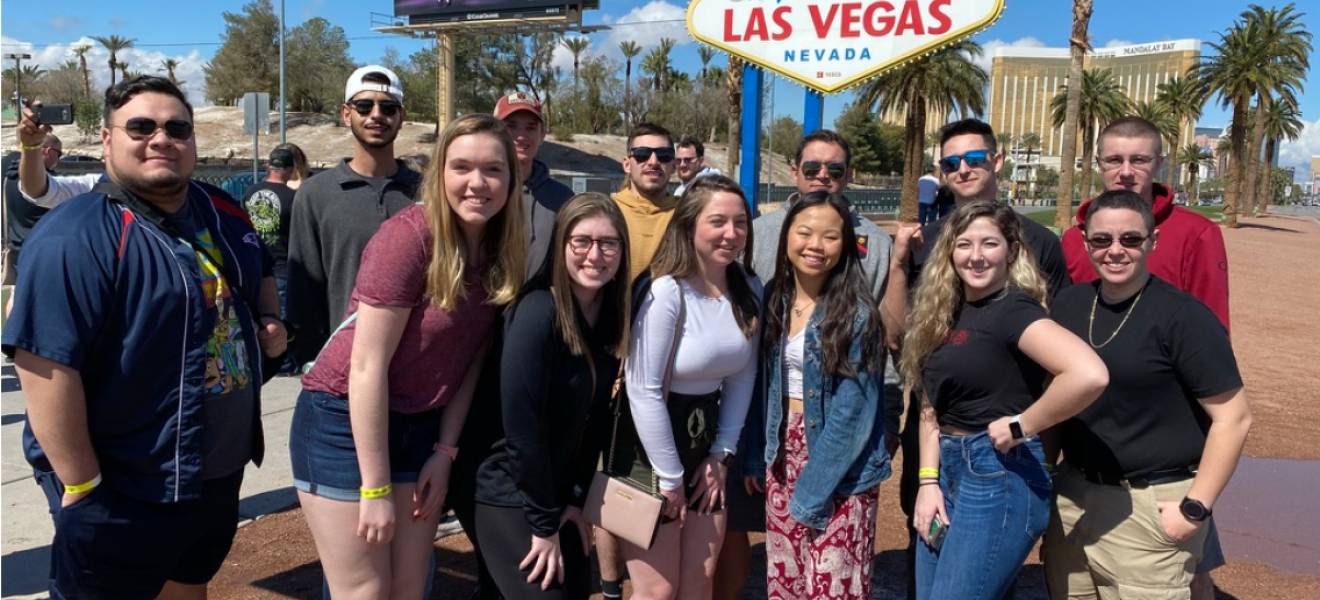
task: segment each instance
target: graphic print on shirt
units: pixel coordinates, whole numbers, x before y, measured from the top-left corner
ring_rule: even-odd
[[[215,245],[209,229],[200,229],[197,236],[198,243],[206,252],[195,250],[201,274],[203,294],[208,310],[214,311],[215,327],[210,336],[207,345],[206,377],[204,387],[206,394],[223,395],[246,388],[251,380],[251,373],[246,353],[241,326],[234,304],[238,300],[222,275],[221,266],[213,263],[210,256],[221,257],[221,253]]]
[[[253,227],[267,245],[278,245],[278,234],[281,212],[281,200],[274,191],[264,189],[256,192],[246,200],[246,209],[252,222]]]

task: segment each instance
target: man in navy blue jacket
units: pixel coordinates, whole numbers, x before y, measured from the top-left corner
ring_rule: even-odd
[[[46,214],[25,242],[13,313],[2,335],[3,352],[14,357],[26,400],[25,452],[52,504],[55,521],[50,592],[53,598],[205,598],[207,584],[227,555],[236,530],[238,497],[245,464],[260,460],[263,449],[260,415],[261,355],[281,355],[286,343],[270,259],[242,209],[220,189],[190,181],[196,161],[192,109],[181,91],[166,79],[142,75],[106,90],[103,144],[108,180]]]

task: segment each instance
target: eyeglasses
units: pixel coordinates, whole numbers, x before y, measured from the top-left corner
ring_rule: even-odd
[[[63,153],[62,149],[56,148],[49,148],[49,147],[45,149],[52,151],[57,157],[62,157]]]
[[[621,249],[622,241],[620,238],[593,238],[586,236],[570,236],[568,239],[568,246],[573,253],[580,256],[589,253],[593,245],[598,246],[602,254],[606,257],[613,257],[618,255]]]
[[[941,158],[938,163],[942,172],[946,174],[950,174],[958,171],[962,162],[965,161],[969,168],[973,168],[980,167],[988,163],[992,154],[987,150],[973,150],[960,155],[952,155]]]
[[[1156,157],[1144,155],[1136,155],[1129,157],[1115,155],[1098,158],[1098,162],[1102,170],[1107,171],[1119,170],[1126,161],[1134,170],[1149,171],[1153,168]]]
[[[123,129],[130,138],[136,141],[142,141],[151,138],[159,129],[163,129],[167,136],[174,141],[185,141],[193,137],[194,131],[194,126],[192,122],[179,119],[166,120],[163,125],[152,119],[144,117],[135,117],[127,120],[125,124],[121,126],[112,125],[111,128]]]
[[[1140,248],[1149,237],[1149,235],[1141,235],[1129,233],[1120,235],[1117,240],[1122,247],[1132,249]],[[1094,249],[1107,249],[1111,247],[1115,240],[1113,236],[1105,234],[1099,234],[1087,238],[1087,243]]]
[[[401,103],[390,100],[382,100],[378,101],[369,99],[360,99],[349,103],[360,116],[369,116],[378,105],[381,113],[386,116],[395,116],[401,108]]]
[[[800,164],[799,170],[806,178],[815,178],[820,174],[823,168],[830,179],[835,180],[841,180],[845,177],[847,169],[846,165],[842,163],[836,162],[823,163],[819,161],[805,161]]]
[[[667,163],[672,162],[675,158],[675,149],[672,147],[659,147],[655,148],[647,147],[634,147],[629,150],[630,155],[633,160],[637,162],[648,162],[651,158],[654,155],[660,163]]]
[[[679,164],[684,165],[697,162],[703,157],[679,157],[675,159]]]

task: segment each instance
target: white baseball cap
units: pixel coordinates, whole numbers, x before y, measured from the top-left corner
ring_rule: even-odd
[[[345,91],[345,103],[349,103],[356,94],[365,91],[377,91],[389,94],[402,103],[404,95],[399,77],[391,70],[379,65],[368,65],[355,70],[348,80]],[[364,77],[373,74],[385,77],[389,83],[385,84],[363,81]]]

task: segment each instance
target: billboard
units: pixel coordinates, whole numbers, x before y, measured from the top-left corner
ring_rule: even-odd
[[[411,24],[456,21],[505,19],[510,18],[566,15],[570,9],[593,9],[599,7],[599,0],[394,0],[394,17],[408,17]]]

